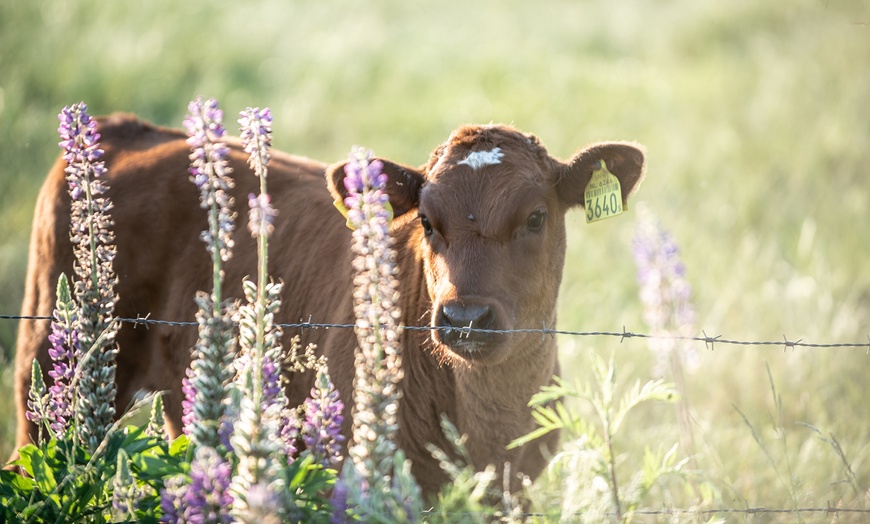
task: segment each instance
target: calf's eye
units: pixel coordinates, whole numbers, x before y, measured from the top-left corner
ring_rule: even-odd
[[[419,216],[424,233],[427,236],[432,236],[433,230],[431,223],[428,218],[424,214]]]
[[[538,232],[542,230],[545,221],[546,213],[542,210],[538,210],[529,215],[527,222],[527,226],[528,230],[534,232]]]

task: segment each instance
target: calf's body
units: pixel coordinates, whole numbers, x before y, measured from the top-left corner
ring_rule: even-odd
[[[555,434],[517,449],[506,450],[507,443],[535,428],[526,402],[559,371],[555,341],[539,334],[460,334],[448,327],[527,328],[553,324],[565,250],[565,211],[583,203],[583,190],[602,159],[622,183],[623,201],[637,186],[643,172],[643,154],[634,144],[601,143],[583,150],[566,164],[549,157],[536,138],[502,126],[464,126],[455,131],[419,170],[384,161],[390,197],[396,216],[391,228],[395,240],[403,324],[442,326],[428,331],[405,331],[401,340],[404,373],[397,442],[413,462],[413,470],[425,493],[433,494],[447,479],[426,449],[427,442],[449,449],[438,424],[443,413],[468,437],[467,445],[476,468],[511,463],[511,472],[536,477],[545,464],[542,448],[555,449]],[[189,150],[182,132],[153,126],[128,115],[114,115],[100,121],[118,253],[114,268],[118,276],[116,316],[181,321],[194,319],[194,292],[211,288],[211,265],[199,236],[206,226],[205,212],[198,207],[198,191],[187,176]],[[351,233],[332,202],[345,196],[343,163],[332,166],[274,151],[269,167],[269,193],[279,214],[270,241],[270,274],[284,282],[279,322],[315,321],[353,324]],[[149,327],[124,324],[118,335],[118,407],[123,410],[138,390],[165,390],[167,428],[173,436],[181,433],[181,384],[197,334],[195,329],[153,324]],[[23,315],[51,316],[59,273],[72,273],[73,256],[69,240],[70,203],[61,160],[56,162],[41,191],[35,213]],[[330,373],[346,405],[344,433],[350,435],[355,338],[352,330],[341,329],[285,330],[284,348],[297,333],[328,359]],[[17,446],[30,442],[36,432],[25,416],[32,359],[49,369],[47,321],[22,320],[19,330],[15,374],[18,419]],[[241,280],[256,272],[256,245],[240,224],[232,257],[225,267],[226,296],[241,297]],[[232,191],[240,216],[249,193],[258,193],[258,185],[237,142],[230,140],[230,160],[237,186]],[[287,392],[293,404],[302,403],[313,383],[311,373],[291,376]],[[512,475],[511,486],[518,488],[518,476]]]

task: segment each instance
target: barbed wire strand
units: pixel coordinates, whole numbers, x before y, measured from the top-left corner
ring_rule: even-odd
[[[632,516],[666,516],[693,515],[708,516],[718,514],[743,514],[747,515],[768,514],[784,514],[817,513],[835,514],[840,513],[870,514],[870,509],[852,508],[831,506],[827,507],[787,508],[766,508],[762,507],[750,508],[723,508],[697,509],[665,508],[657,510],[652,509],[644,510],[635,510],[630,512]],[[480,513],[465,512],[441,513],[434,511],[424,511],[422,515],[456,516],[482,515]],[[510,517],[531,518],[546,518],[552,516],[544,513],[521,513],[509,515]],[[499,513],[488,514],[493,518],[509,516]],[[616,513],[605,513],[601,516],[615,517]],[[580,512],[570,516],[582,517],[584,513]]]
[[[549,328],[545,326],[540,328],[506,329],[502,330],[465,327],[404,326],[403,329],[410,331],[428,331],[432,329],[441,329],[458,331],[464,334],[476,333],[499,334],[540,334],[545,337],[558,335],[580,337],[611,337],[620,338],[620,342],[626,339],[637,338],[641,339],[687,341],[703,342],[708,349],[714,350],[716,345],[759,346],[780,346],[785,349],[804,348],[865,348],[870,354],[870,335],[867,342],[823,343],[813,343],[805,342],[801,339],[791,340],[784,335],[782,341],[749,341],[711,336],[702,331],[703,336],[654,335],[639,332],[627,331],[624,326],[622,331],[577,331]],[[277,324],[284,329],[353,329],[355,324],[339,323],[324,323],[314,322],[310,320],[302,322]],[[118,318],[119,321],[136,325],[197,326],[196,321],[168,321],[139,316],[135,318]],[[51,320],[51,316],[0,315],[0,320]]]
[[[784,336],[782,341],[746,341],[723,338],[719,336],[712,337],[703,332],[704,337],[676,336],[658,336],[628,331],[623,327],[622,332],[606,331],[578,331],[562,330],[544,327],[536,328],[501,330],[492,329],[443,327],[465,333],[473,332],[497,334],[537,333],[550,336],[559,335],[583,337],[603,336],[620,338],[620,342],[627,338],[662,339],[703,342],[712,351],[715,344],[749,346],[783,346],[787,349],[799,347],[814,348],[866,348],[870,354],[870,335],[867,343],[807,343],[799,339],[793,341]],[[862,514],[870,514],[870,509],[829,506],[823,507],[789,508],[742,508],[685,509],[677,508],[647,509],[635,510],[630,513],[636,516],[659,516],[737,514],[747,515],[820,513],[835,515],[839,513]],[[120,322],[146,326],[161,325],[181,327],[198,325],[196,321],[169,321],[140,316],[136,318],[116,318]],[[343,323],[320,323],[309,320],[304,322],[278,324],[284,329],[353,329],[356,325]],[[0,315],[0,320],[25,320],[48,321],[53,317],[48,316]],[[523,513],[517,516],[524,518],[545,518],[549,515],[542,513]],[[405,326],[404,329],[411,331],[426,331],[434,329],[430,326]],[[453,513],[445,516],[459,516],[465,514]]]

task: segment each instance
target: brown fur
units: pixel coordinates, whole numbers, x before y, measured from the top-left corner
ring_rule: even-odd
[[[474,306],[486,309],[485,325],[495,329],[534,328],[555,323],[557,295],[565,256],[565,211],[579,204],[594,166],[602,158],[622,181],[624,201],[637,186],[643,172],[643,153],[635,144],[601,143],[579,152],[567,165],[550,157],[535,137],[504,126],[464,126],[455,131],[420,170],[385,161],[389,192],[396,216],[393,226],[400,277],[402,321],[405,325],[438,324],[445,311],[465,313]],[[447,478],[425,448],[427,442],[449,449],[438,425],[443,412],[464,432],[475,467],[482,469],[492,463],[535,478],[545,465],[544,448],[555,449],[556,433],[516,450],[506,450],[507,443],[535,428],[526,402],[559,371],[554,339],[537,334],[475,335],[456,340],[434,331],[405,331],[402,340],[404,374],[398,442],[413,462],[413,472],[427,495],[435,492]],[[117,237],[118,316],[187,321],[194,319],[194,292],[210,289],[211,267],[199,234],[205,227],[205,214],[198,206],[198,191],[188,179],[188,149],[182,132],[153,126],[128,115],[114,115],[100,121]],[[344,195],[342,163],[332,166],[274,151],[269,174],[271,200],[280,213],[270,244],[270,273],[285,283],[279,320],[353,323],[350,233],[331,201]],[[167,430],[177,436],[181,429],[181,383],[196,336],[195,328],[123,326],[118,336],[118,407],[124,409],[138,390],[165,390]],[[39,196],[35,213],[23,315],[51,315],[59,272],[71,273],[73,258],[68,240],[70,203],[60,158],[51,170]],[[48,321],[21,321],[16,361],[17,446],[30,442],[35,428],[24,418],[32,359],[36,358],[48,370]],[[331,374],[346,405],[344,433],[349,435],[355,341],[352,329],[306,330],[302,334],[302,344],[314,343],[328,359]],[[255,272],[256,247],[240,222],[233,257],[226,266],[227,295],[241,297],[241,279]],[[258,188],[237,142],[231,141],[231,162],[237,182],[233,194],[241,216],[246,196]],[[458,163],[470,152],[500,147],[504,155],[501,163],[474,170]],[[301,403],[312,386],[312,375],[294,376],[287,389],[292,403]],[[541,231],[530,229],[528,219],[536,211],[546,212]],[[418,213],[427,216],[435,231],[425,236]],[[297,332],[286,330],[285,347]]]

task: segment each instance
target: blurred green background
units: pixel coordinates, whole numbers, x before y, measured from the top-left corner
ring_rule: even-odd
[[[677,237],[693,288],[698,318],[697,331],[732,339],[867,343],[870,330],[870,4],[864,1],[645,0],[621,2],[563,0],[546,2],[444,0],[440,2],[193,1],[143,0],[125,2],[0,0],[0,301],[0,314],[16,314],[20,305],[34,201],[42,179],[58,153],[55,116],[64,105],[86,100],[93,115],[126,110],[163,125],[180,126],[188,101],[198,95],[218,97],[229,118],[247,105],[270,106],[275,116],[274,146],[329,162],[344,158],[351,145],[362,144],[391,159],[416,165],[460,123],[504,122],[537,134],[555,157],[565,158],[587,143],[599,140],[637,140],[648,147],[648,176],[634,202],[643,201]],[[698,343],[685,379],[699,470],[717,486],[721,503],[743,507],[840,504],[867,505],[867,496],[848,486],[843,462],[802,421],[836,435],[864,490],[870,486],[870,405],[867,401],[870,358],[864,350],[718,346],[711,352]],[[569,215],[569,251],[560,301],[560,328],[578,330],[645,331],[630,246],[634,215],[631,209],[620,218],[586,226],[581,211]],[[588,379],[588,352],[615,353],[624,382],[650,378],[655,358],[641,339],[562,338],[563,375],[581,383]],[[623,439],[624,469],[642,459],[644,446],[679,441],[680,431],[672,405],[636,413]],[[5,457],[12,445],[11,369],[16,323],[0,320],[0,456]],[[756,426],[756,440],[734,405]],[[777,409],[766,366],[782,402]],[[668,503],[694,504],[685,493]]]

